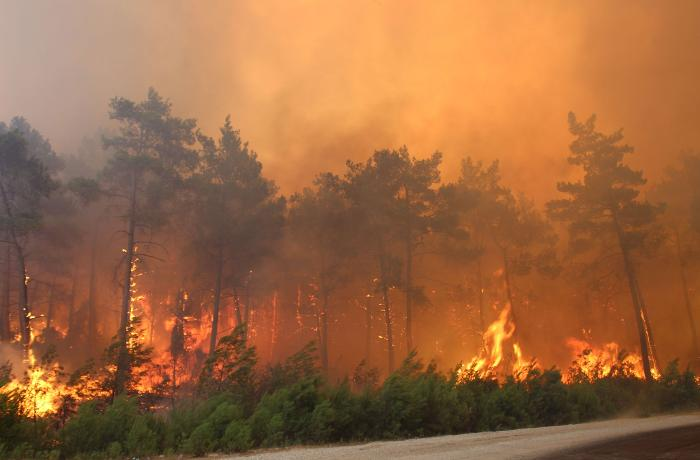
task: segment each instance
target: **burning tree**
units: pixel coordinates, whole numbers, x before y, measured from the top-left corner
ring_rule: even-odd
[[[582,167],[584,175],[582,180],[574,182],[560,182],[557,187],[560,192],[567,194],[568,198],[550,201],[547,205],[549,214],[553,219],[568,222],[571,248],[580,251],[604,246],[605,242],[614,241],[619,251],[623,269],[626,276],[636,319],[645,376],[647,380],[652,379],[652,368],[656,353],[649,319],[638,281],[637,272],[637,259],[643,250],[657,242],[655,224],[661,208],[646,201],[638,200],[639,188],[646,182],[641,171],[634,170],[622,162],[626,155],[633,152],[632,146],[621,144],[623,137],[621,129],[607,136],[595,130],[595,116],[591,116],[585,123],[579,122],[574,114],[569,113],[569,131],[576,137],[570,146],[569,164]]]
[[[670,230],[672,236],[668,241],[668,253],[672,255],[673,262],[677,267],[680,280],[691,339],[692,359],[696,367],[700,366],[700,337],[696,327],[691,283],[690,270],[697,267],[697,261],[700,250],[700,155],[696,153],[688,153],[683,156],[680,166],[668,169],[665,180],[658,185],[653,192],[655,198],[661,199],[667,206],[664,218],[664,223]]]
[[[29,154],[26,142],[20,133],[15,130],[0,135],[0,196],[3,214],[0,224],[5,235],[5,241],[13,251],[16,259],[17,278],[19,285],[19,300],[18,304],[21,341],[27,352],[32,340],[31,321],[34,317],[31,310],[28,291],[29,279],[26,258],[26,249],[27,239],[39,226],[42,220],[41,203],[55,189],[56,185],[42,162],[37,158]]]
[[[192,194],[193,221],[190,230],[192,236],[190,246],[197,259],[214,277],[213,309],[209,353],[213,354],[216,348],[220,305],[225,282],[231,287],[236,307],[236,319],[239,326],[248,321],[250,302],[246,301],[245,312],[241,312],[239,286],[245,282],[248,289],[252,271],[260,260],[271,251],[272,244],[280,237],[284,214],[285,200],[277,195],[277,186],[262,175],[262,166],[255,153],[241,140],[239,132],[233,129],[230,118],[227,117],[218,141],[200,134],[198,139],[202,146],[199,168],[187,183]]]
[[[307,188],[291,197],[291,204],[289,214],[289,227],[296,253],[295,259],[308,275],[312,283],[317,286],[320,307],[318,317],[319,348],[322,368],[328,371],[328,361],[329,309],[333,293],[348,274],[348,261],[352,254],[354,239],[351,231],[351,222],[347,202],[342,193],[340,177],[328,173],[320,175],[315,179],[315,188]]]
[[[117,121],[121,127],[118,136],[104,138],[105,147],[115,152],[102,174],[108,188],[106,192],[111,196],[121,200],[127,239],[122,265],[123,275],[121,280],[122,288],[119,329],[117,336],[118,351],[114,388],[115,395],[124,392],[130,373],[129,336],[132,329],[132,297],[134,266],[137,257],[149,257],[144,253],[137,253],[137,247],[146,248],[153,243],[146,232],[163,224],[167,216],[167,203],[174,195],[173,191],[182,181],[182,177],[188,175],[197,157],[189,147],[194,141],[195,120],[172,117],[170,103],[159,96],[155,90],[150,89],[146,100],[136,103],[124,98],[114,98],[110,103],[110,118]]]

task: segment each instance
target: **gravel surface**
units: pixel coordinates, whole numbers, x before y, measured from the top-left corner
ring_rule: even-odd
[[[515,459],[560,458],[577,459],[600,458],[617,459],[638,458],[700,458],[700,443],[700,413],[643,418],[626,418],[583,424],[489,432],[394,441],[375,442],[364,444],[329,447],[302,447],[247,454],[242,457],[257,459],[297,459],[301,460],[324,459],[382,459],[389,458],[412,459]],[[653,448],[662,453],[675,450],[678,455],[655,456]],[[630,448],[633,452],[630,457],[622,451]],[[638,456],[642,450],[645,457]]]

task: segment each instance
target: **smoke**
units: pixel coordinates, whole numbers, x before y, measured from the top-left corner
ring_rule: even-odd
[[[506,181],[541,200],[552,195],[556,178],[568,173],[565,157],[569,140],[565,122],[569,109],[583,116],[598,112],[602,129],[625,128],[629,142],[638,148],[637,162],[651,177],[679,151],[700,146],[698,78],[700,74],[700,4],[691,1],[667,3],[649,1],[597,2],[437,2],[369,0],[353,2],[103,1],[4,1],[0,18],[0,120],[20,113],[52,140],[58,151],[75,152],[81,139],[105,125],[108,98],[119,95],[140,100],[151,85],[173,101],[177,114],[197,118],[204,130],[212,134],[228,112],[261,158],[268,172],[288,192],[309,182],[318,171],[340,169],[346,159],[365,159],[374,149],[407,145],[415,155],[444,151],[446,178],[454,177],[460,157],[501,158]]]
[[[4,365],[9,364],[11,367],[11,372],[16,376],[21,376],[26,370],[26,363],[23,358],[22,348],[14,344],[4,343],[0,343],[0,365]]]

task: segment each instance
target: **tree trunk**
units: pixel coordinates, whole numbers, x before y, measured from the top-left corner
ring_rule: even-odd
[[[273,295],[272,304],[272,323],[270,337],[270,361],[274,362],[276,355],[277,338],[278,330],[278,294],[276,290]]]
[[[212,317],[212,327],[210,341],[209,355],[212,356],[216,348],[220,305],[221,298],[223,271],[223,255],[220,249],[218,256],[216,268],[216,282],[215,287],[213,308]]]
[[[233,291],[234,309],[236,317],[236,326],[241,326],[244,322],[242,310],[240,302],[240,298],[239,296],[237,287],[233,287]]]
[[[380,254],[380,261],[381,285],[383,300],[385,317],[388,358],[388,369],[389,373],[393,372],[394,368],[393,332],[391,311],[389,293],[389,287],[387,283],[387,268],[384,254]]]
[[[483,277],[482,258],[480,254],[477,259],[477,276],[479,307],[479,315],[481,340],[482,344],[482,348],[486,351],[486,344],[484,340],[484,333],[486,330],[484,296],[485,292],[483,281]]]
[[[365,361],[368,367],[370,364],[371,356],[372,334],[372,315],[370,297],[369,293],[365,297],[365,310],[366,340],[366,344]]]
[[[412,277],[413,255],[412,228],[410,204],[410,198],[408,188],[405,188],[405,201],[406,223],[405,248],[406,266],[406,278],[405,282],[406,304],[406,336],[407,354],[413,352],[412,319],[412,304],[413,296]]]
[[[175,403],[177,388],[178,364],[185,351],[185,326],[186,304],[186,293],[183,289],[179,289],[177,294],[175,310],[175,321],[171,335],[171,341],[170,352],[172,360],[171,387],[171,408],[175,408]]]
[[[322,299],[320,315],[320,336],[321,358],[322,369],[326,372],[328,372],[328,365],[329,361],[328,356],[328,304],[329,296],[326,287],[322,284],[321,288],[322,294]]]
[[[121,394],[126,388],[127,382],[130,372],[130,359],[128,345],[131,316],[132,274],[134,259],[135,247],[136,209],[136,177],[135,172],[132,172],[128,222],[126,255],[125,262],[121,305],[120,314],[120,324],[118,336],[119,346],[114,392],[115,396]]]
[[[17,265],[19,281],[19,300],[18,304],[19,310],[19,320],[21,335],[21,341],[27,353],[31,344],[31,327],[30,323],[32,316],[29,304],[28,295],[28,277],[26,269],[25,260],[22,248],[17,242],[15,248],[17,255]]]
[[[659,361],[655,342],[645,302],[639,284],[638,278],[635,275],[635,284],[641,310],[643,322],[645,326],[646,335],[650,354],[650,364],[652,368],[659,369]]]
[[[9,244],[6,247],[5,271],[2,286],[2,292],[0,296],[0,341],[10,341],[12,337],[10,325],[10,294],[11,272],[11,248]]]
[[[244,316],[244,323],[247,324],[249,323],[251,310],[252,308],[251,302],[250,283],[251,281],[250,274],[246,283],[245,293]]]
[[[619,246],[623,256],[624,266],[628,281],[629,288],[635,313],[635,317],[639,336],[641,353],[645,379],[650,382],[653,378],[651,371],[646,325],[638,295],[637,282],[632,263],[630,259],[623,231],[615,214],[613,214],[614,225],[615,225]]]
[[[88,299],[88,308],[87,329],[88,345],[92,346],[96,345],[97,333],[97,319],[96,315],[97,305],[97,269],[96,265],[97,253],[97,224],[93,236],[91,252],[89,288]]]
[[[53,280],[49,286],[49,293],[47,307],[46,322],[45,327],[45,331],[50,331],[54,317],[54,301],[55,283]]]
[[[508,254],[507,249],[503,248],[502,250],[503,254],[503,259],[504,277],[506,288],[508,302],[510,306],[510,313],[511,319],[515,327],[515,331],[513,336],[515,342],[518,334],[518,324],[515,310],[514,305],[510,275],[510,267]]]
[[[687,316],[691,332],[691,344],[693,355],[692,362],[697,365],[700,365],[700,344],[698,341],[698,335],[693,314],[693,308],[687,281],[686,268],[686,264],[682,254],[679,230],[675,229],[677,257],[679,268],[683,291]]]
[[[66,337],[70,340],[75,332],[74,319],[75,321],[75,304],[77,296],[78,268],[77,264],[73,269],[72,283],[71,286],[70,296],[68,304],[67,323],[67,332]]]
[[[8,231],[10,242],[15,249],[17,261],[20,282],[18,303],[21,338],[25,353],[28,353],[31,342],[31,335],[30,322],[32,317],[28,299],[28,280],[23,249],[20,243],[14,226],[10,224]],[[5,187],[0,184],[0,192],[5,210],[6,215],[10,222],[14,222],[14,215]]]

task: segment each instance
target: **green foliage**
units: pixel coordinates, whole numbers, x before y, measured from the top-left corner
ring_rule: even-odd
[[[255,348],[246,346],[246,327],[242,325],[237,327],[228,335],[221,338],[215,350],[206,361],[199,379],[199,390],[205,394],[211,394],[225,392],[238,395],[241,402],[250,400],[254,390],[254,368],[257,362]]]
[[[126,448],[130,455],[139,456],[145,456],[154,454],[158,452],[159,437],[155,430],[149,425],[147,417],[137,417],[127,435],[125,444]]]
[[[227,427],[221,440],[221,449],[227,452],[241,452],[249,450],[252,446],[252,441],[251,430],[248,424],[241,420],[232,420]]]
[[[82,405],[75,416],[70,419],[61,432],[61,438],[64,451],[68,455],[103,451],[114,442],[124,443],[136,419],[140,416],[135,401],[124,397],[119,397],[102,412],[96,402],[89,402]]]
[[[263,446],[276,445],[284,445],[308,439],[311,431],[313,413],[317,405],[321,400],[321,395],[319,389],[319,380],[307,378],[289,386],[278,390],[271,394],[265,395],[258,405],[250,420],[253,440]]]
[[[382,419],[378,436],[385,437],[425,436],[440,433],[451,433],[459,416],[459,405],[453,382],[436,372],[434,364],[429,365],[424,371],[421,363],[415,359],[415,353],[411,353],[403,363],[400,369],[388,378],[378,393],[378,402]]]
[[[2,434],[0,452],[4,458],[112,458],[126,455],[138,457],[167,453],[182,453],[199,456],[214,452],[242,452],[257,447],[284,446],[301,443],[326,443],[389,439],[582,422],[627,413],[646,414],[700,408],[700,385],[691,371],[679,371],[677,362],[672,362],[657,381],[646,382],[622,371],[611,372],[600,378],[563,383],[558,369],[540,370],[533,368],[517,379],[510,377],[504,382],[476,377],[458,380],[456,372],[445,374],[438,372],[434,363],[424,366],[413,353],[380,386],[362,386],[353,391],[348,380],[331,386],[321,378],[314,364],[313,348],[307,347],[289,359],[260,382],[267,390],[242,406],[239,393],[221,392],[200,400],[183,401],[161,416],[143,412],[132,398],[120,397],[106,407],[94,402],[85,403],[55,435],[47,429],[36,431],[36,425],[13,408],[11,395],[0,392],[0,427]],[[255,410],[247,411],[245,405],[252,405]]]
[[[183,445],[183,451],[191,454],[195,456],[200,456],[215,449],[217,440],[214,426],[209,422],[204,422],[193,431]]]

